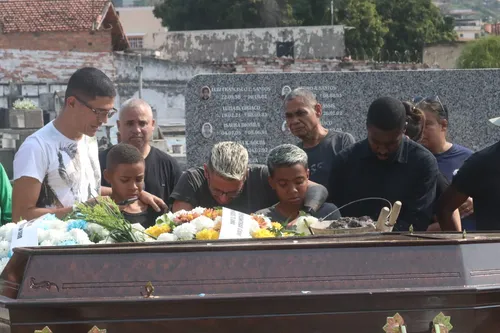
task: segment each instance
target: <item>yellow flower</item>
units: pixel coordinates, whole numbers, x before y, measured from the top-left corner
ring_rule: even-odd
[[[210,240],[219,239],[219,232],[213,229],[203,229],[196,234],[195,238],[199,240]]]
[[[295,234],[287,232],[283,232],[282,235],[282,237],[291,237],[295,236]]]
[[[145,233],[149,235],[157,238],[160,234],[167,233],[171,231],[171,227],[167,224],[161,224],[159,225],[155,225],[145,230]]]
[[[272,222],[272,227],[277,230],[281,230],[283,227],[280,223],[276,222]]]
[[[267,229],[258,229],[257,231],[253,232],[252,237],[255,238],[274,238],[276,237],[274,233]]]

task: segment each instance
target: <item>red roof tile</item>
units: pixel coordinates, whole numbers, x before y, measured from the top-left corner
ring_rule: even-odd
[[[67,31],[83,31],[91,29],[94,22],[100,24],[110,1],[105,0],[29,0],[27,1],[0,1],[0,29],[3,33],[24,32],[44,32]]]

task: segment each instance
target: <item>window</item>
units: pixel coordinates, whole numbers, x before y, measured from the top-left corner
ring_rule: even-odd
[[[143,47],[143,37],[128,37],[129,42],[132,49],[142,49]]]
[[[289,57],[294,58],[294,42],[292,41],[290,42],[278,42],[276,43],[277,49],[277,57]]]

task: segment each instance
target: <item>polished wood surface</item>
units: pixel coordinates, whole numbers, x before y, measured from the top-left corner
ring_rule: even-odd
[[[161,332],[173,330],[183,332],[315,332],[363,333],[382,332],[387,318],[399,313],[404,319],[408,333],[430,332],[431,322],[440,312],[451,317],[453,332],[484,333],[500,326],[500,234],[374,234],[258,240],[106,245],[15,249],[14,255],[1,276],[2,323],[14,333],[40,330],[47,326],[54,332],[87,332],[95,325],[110,332]],[[150,281],[155,292],[148,299],[146,287]]]

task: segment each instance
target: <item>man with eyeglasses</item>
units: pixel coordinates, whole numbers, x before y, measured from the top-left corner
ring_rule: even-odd
[[[276,193],[269,184],[269,173],[267,167],[262,165],[248,165],[248,151],[241,145],[234,142],[220,142],[214,146],[208,159],[208,163],[201,167],[189,169],[181,176],[169,200],[173,202],[172,211],[189,210],[199,206],[207,208],[222,206],[249,214],[276,204],[278,200]],[[310,182],[307,192],[304,207],[304,211],[315,211],[323,204],[327,196],[326,188],[316,183]]]
[[[87,67],[76,71],[69,80],[65,95],[65,106],[56,119],[28,137],[20,147],[14,158],[14,178],[12,219],[15,223],[23,219],[30,220],[51,212],[61,218],[73,211],[75,204],[92,200],[99,195],[111,195],[111,188],[100,187],[101,175],[98,157],[98,148],[96,134],[100,126],[108,120],[116,111],[114,104],[116,93],[113,83],[103,72],[95,68]],[[161,201],[147,193],[141,195],[140,200],[159,210],[155,202],[161,205]]]

